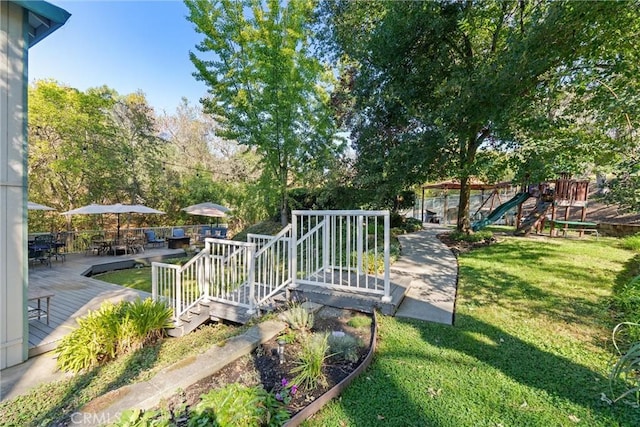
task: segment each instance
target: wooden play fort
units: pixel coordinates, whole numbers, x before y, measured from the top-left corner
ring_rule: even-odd
[[[520,235],[527,235],[534,229],[541,233],[546,219],[550,219],[550,236],[557,236],[558,230],[562,230],[565,237],[569,230],[576,230],[581,237],[585,232],[593,232],[597,235],[597,224],[586,220],[589,189],[589,181],[570,179],[566,174],[556,180],[553,189],[547,182],[536,186],[530,186],[528,190],[529,194],[537,199],[535,208],[523,219],[518,221],[519,226],[515,234]],[[572,219],[571,210],[575,208],[579,209],[579,220]],[[522,205],[519,205],[518,220],[522,214]]]
[[[554,202],[551,207],[551,228],[550,235],[553,236],[557,235],[556,225],[566,234],[568,229],[573,229],[579,232],[580,237],[585,232],[595,232],[597,237],[597,224],[586,220],[589,189],[589,181],[580,181],[569,179],[565,176],[555,181]],[[570,212],[572,208],[576,208],[580,209],[580,221],[570,220]],[[564,216],[559,215],[559,214],[564,207]]]

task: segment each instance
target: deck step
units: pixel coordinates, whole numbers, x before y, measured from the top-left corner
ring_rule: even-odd
[[[198,309],[190,310],[189,314],[185,315],[180,318],[181,324],[173,328],[167,329],[167,335],[174,337],[180,337],[185,335],[193,331],[207,321],[211,319],[208,311],[205,306],[205,309],[200,308]]]
[[[406,280],[407,283],[397,284],[391,283],[391,302],[381,302],[381,295],[371,294],[367,294],[352,292],[305,284],[291,289],[292,298],[299,301],[309,301],[320,304],[335,307],[355,310],[367,313],[371,313],[378,308],[383,315],[394,315],[409,289],[409,284],[410,280]]]
[[[240,307],[233,305],[215,301],[211,301],[206,303],[209,309],[208,313],[213,320],[227,320],[236,323],[245,324],[254,316],[247,313],[247,307]]]

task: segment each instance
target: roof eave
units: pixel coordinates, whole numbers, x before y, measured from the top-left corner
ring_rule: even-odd
[[[11,1],[28,11],[29,35],[28,39],[29,47],[33,46],[66,23],[71,14],[65,10],[48,2],[42,1],[16,0]]]

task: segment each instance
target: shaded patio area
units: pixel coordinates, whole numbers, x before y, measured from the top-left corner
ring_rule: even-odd
[[[127,288],[104,282],[94,278],[83,276],[84,272],[100,266],[102,270],[110,269],[105,265],[113,263],[122,263],[130,260],[145,263],[185,254],[184,249],[172,249],[160,248],[156,249],[147,249],[144,253],[113,256],[85,256],[81,254],[67,254],[65,262],[52,262],[51,268],[43,264],[37,264],[29,267],[29,291],[41,290],[53,295],[50,300],[49,318],[34,319],[29,321],[29,358],[55,348],[59,340],[77,326],[76,319],[83,316],[90,310],[97,310],[104,301],[117,302],[123,300],[132,300],[138,297],[144,298],[152,296],[145,292]],[[30,302],[30,307],[35,303]]]

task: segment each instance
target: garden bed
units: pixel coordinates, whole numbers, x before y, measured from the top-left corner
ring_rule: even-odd
[[[327,381],[309,390],[298,388],[294,394],[289,387],[286,398],[278,393],[282,389],[283,379],[290,387],[296,374],[291,371],[298,365],[297,361],[302,345],[299,340],[284,345],[284,359],[281,363],[278,351],[279,343],[277,337],[261,345],[251,353],[232,362],[216,373],[192,385],[163,405],[163,409],[169,409],[174,415],[174,422],[178,425],[187,425],[189,410],[200,401],[200,397],[211,390],[220,388],[233,383],[249,387],[262,386],[265,390],[274,392],[276,398],[285,400],[286,406],[292,417],[288,425],[296,425],[320,409],[324,403],[337,395],[360,372],[369,364],[375,344],[375,324],[370,316],[350,310],[323,307],[315,316],[314,325],[311,332],[326,332],[336,335],[349,335],[356,338],[360,343],[348,360],[336,355],[326,358],[322,371]],[[297,336],[297,331],[290,331]]]

